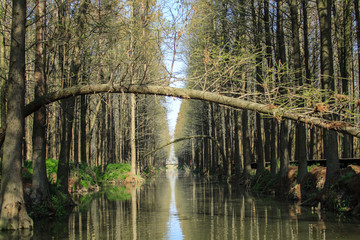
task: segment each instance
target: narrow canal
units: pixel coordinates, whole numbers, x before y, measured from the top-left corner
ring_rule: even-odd
[[[88,199],[84,205],[76,207],[74,211],[69,218],[61,222],[36,224],[32,239],[157,239],[257,239],[359,239],[360,233],[360,223],[353,220],[343,219],[331,213],[317,213],[305,208],[301,208],[294,203],[276,201],[268,197],[256,197],[246,193],[236,186],[205,181],[190,175],[179,174],[175,171],[169,171],[157,179],[136,189],[126,190],[121,188],[115,189]]]

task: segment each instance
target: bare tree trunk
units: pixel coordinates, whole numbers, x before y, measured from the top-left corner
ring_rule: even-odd
[[[1,88],[0,97],[0,101],[1,105],[0,110],[0,118],[1,128],[5,128],[6,122],[6,96],[7,90],[6,71],[7,67],[6,66],[6,46],[4,34],[5,34],[5,24],[2,20],[1,22],[1,26],[0,41],[0,82],[0,90]]]
[[[25,91],[25,42],[26,20],[26,0],[14,0],[12,14],[11,41],[9,79],[7,97],[7,114],[6,121],[7,125],[4,143],[4,148],[2,168],[1,191],[1,206],[0,229],[11,229],[30,228],[34,225],[32,219],[28,216],[25,205],[23,193],[23,188],[21,176],[22,139],[24,131],[24,113]]]
[[[359,0],[353,0],[354,6],[355,17],[356,23],[356,31],[357,45],[360,46],[360,15],[359,4]],[[358,49],[358,70],[360,73],[360,52]],[[360,93],[360,84],[359,84],[358,84],[358,89]],[[360,78],[360,76],[358,82],[359,83],[360,83]]]
[[[242,165],[240,153],[240,140],[241,142],[239,131],[240,133],[239,124],[239,114],[237,110],[235,110],[234,113],[233,117],[234,121],[234,159],[233,157],[235,164],[235,175],[238,176],[241,174],[242,169]]]
[[[130,137],[131,155],[131,173],[132,175],[136,175],[136,121],[136,98],[135,94],[131,94],[130,97],[130,104],[131,112],[130,119],[131,117],[130,128]]]
[[[44,105],[38,111],[34,113],[33,130],[33,167],[32,190],[31,197],[36,204],[49,199],[49,188],[46,169],[46,109]],[[44,34],[45,14],[46,4],[45,0],[37,0],[36,7],[36,41],[35,64],[35,71],[34,75],[35,83],[35,99],[46,94],[46,81],[44,73],[43,58],[43,44],[44,40],[43,38]]]
[[[340,72],[342,81],[342,94],[348,95],[350,92],[350,86],[352,81],[351,74],[352,54],[353,45],[352,36],[352,31],[351,10],[350,12],[351,5],[350,0],[342,1],[342,12],[343,10],[342,19],[342,24],[340,28],[341,38],[339,49],[339,57],[338,55],[339,60]],[[353,138],[345,133],[342,138],[342,158],[348,158],[352,157],[353,142]],[[347,109],[351,106],[346,106]]]
[[[271,134],[273,137],[271,144],[271,160],[270,158],[271,166],[271,174],[274,178],[276,175],[278,170],[277,167],[277,144],[276,144],[278,141],[277,136],[280,135],[276,133],[278,133],[278,124],[277,120],[273,119],[271,121]]]
[[[237,98],[228,97],[217,93],[208,92],[190,89],[182,89],[169,87],[146,85],[132,85],[124,86],[117,84],[93,84],[95,85],[77,86],[60,90],[49,94],[26,105],[24,111],[24,115],[27,116],[31,114],[42,106],[62,99],[80,95],[86,95],[102,93],[127,93],[144,94],[168,96],[172,96],[187,99],[195,99],[202,100],[232,107],[239,109],[254,111],[271,116],[275,116],[308,124],[309,125],[328,129],[358,137],[360,136],[360,129],[349,124],[342,122],[334,121],[303,114],[292,110],[279,107],[274,109],[264,104],[257,103],[244,100]]]
[[[303,86],[303,79],[301,66],[300,43],[299,31],[298,14],[298,0],[289,0],[291,20],[292,32],[293,55],[294,63],[295,78],[297,86]],[[299,184],[307,173],[307,146],[306,129],[304,123],[296,123],[295,146],[295,157],[298,162],[298,172],[297,181]],[[301,99],[300,106],[304,107],[304,103]]]
[[[288,121],[282,121],[280,125],[280,141],[279,145],[280,151],[279,149],[280,159],[280,173],[282,177],[286,176],[289,165],[290,158],[291,154],[289,152],[289,130],[288,125],[289,125]],[[285,45],[283,23],[284,25],[283,14],[283,0],[276,0],[277,6],[277,26],[276,37],[278,45],[277,54],[277,60],[279,64],[286,64],[286,52]],[[285,85],[286,78],[284,75],[280,77],[280,84]],[[284,88],[282,85],[280,88],[280,94],[284,94]]]
[[[242,121],[242,139],[243,149],[244,173],[246,174],[250,173],[251,169],[251,155],[250,142],[248,129],[248,112],[247,110],[243,110],[241,119]]]
[[[87,163],[89,164],[87,157],[87,153],[86,136],[87,136],[86,131],[86,114],[87,104],[87,100],[86,96],[81,96],[80,99],[80,105],[81,103],[80,110],[80,161],[83,163]]]
[[[252,6],[252,11],[253,31],[255,42],[255,48],[257,53],[256,58],[256,68],[255,72],[256,76],[255,75],[256,83],[256,90],[260,93],[264,92],[263,84],[262,67],[262,54],[260,54],[263,50],[260,43],[262,39],[262,29],[260,13],[263,9],[261,7],[257,7],[258,13],[255,12],[254,0]],[[256,168],[256,173],[261,174],[265,170],[265,166],[264,151],[262,137],[262,123],[260,114],[256,113],[255,116],[255,122],[256,120],[255,126],[256,126],[254,134],[254,138],[256,162],[257,167]]]
[[[331,36],[331,10],[332,0],[317,0],[317,6],[319,18],[320,28],[321,54],[321,78],[322,88],[329,91],[330,90],[335,91],[335,81],[333,77],[333,60]],[[327,161],[326,183],[328,183],[338,174],[340,170],[340,166],[338,154],[338,148],[337,135],[335,131],[325,130],[325,137],[324,141],[325,147],[325,157]]]

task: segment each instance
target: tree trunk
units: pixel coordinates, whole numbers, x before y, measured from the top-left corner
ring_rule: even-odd
[[[80,105],[81,103],[80,110],[80,159],[81,163],[87,163],[89,164],[87,157],[87,153],[86,136],[87,136],[86,131],[86,114],[87,104],[87,100],[86,96],[81,96],[80,99]]]
[[[296,83],[299,87],[303,85],[303,79],[301,66],[300,43],[299,31],[298,14],[298,0],[289,0],[292,34],[293,54],[295,77]],[[297,182],[300,183],[303,178],[307,173],[307,150],[306,143],[307,145],[306,130],[304,123],[296,123],[295,146],[295,157],[298,162],[298,167],[299,167],[298,171]],[[302,99],[299,106],[304,107],[304,103]]]
[[[354,9],[355,14],[356,26],[356,31],[357,45],[360,46],[360,15],[359,4],[359,0],[354,0],[354,5],[355,11]],[[360,52],[358,49],[358,72],[360,72]],[[358,84],[358,89],[360,92],[360,84]],[[358,83],[360,83],[360,81],[359,79]],[[360,80],[360,76],[359,78]]]
[[[289,152],[289,134],[288,121],[282,121],[280,125],[280,141],[279,145],[280,163],[280,173],[282,177],[286,176],[289,165],[290,158],[291,154]],[[276,37],[278,45],[277,54],[277,61],[280,67],[287,62],[286,61],[286,54],[283,25],[284,24],[283,15],[283,0],[276,0],[277,6],[277,23]],[[284,94],[286,90],[284,87],[286,79],[285,74],[279,74],[282,76],[279,76],[280,80],[280,94]],[[278,71],[283,71],[281,68]]]
[[[328,92],[335,90],[335,81],[333,77],[333,59],[331,37],[331,10],[332,0],[317,0],[317,6],[319,18],[320,28],[321,55],[320,57],[321,63],[321,78],[322,88]],[[325,130],[325,137],[324,141],[325,147],[325,158],[327,161],[327,166],[326,181],[327,185],[340,171],[340,166],[338,154],[338,148],[337,135],[335,131]],[[330,97],[330,92],[329,94],[326,98]]]
[[[0,105],[0,125],[4,130],[6,123],[6,95],[7,91],[6,70],[6,46],[4,33],[5,31],[5,25],[4,21],[1,21],[0,45],[0,90]]]
[[[242,169],[242,165],[240,153],[240,136],[239,131],[240,133],[239,124],[239,114],[237,110],[235,110],[234,113],[234,146],[234,156],[235,170],[235,174],[236,176],[240,176]]]
[[[287,173],[289,165],[290,158],[289,145],[289,121],[287,120],[283,120],[280,124],[280,142],[279,146],[280,150],[280,173],[281,177],[283,177],[287,176]]]
[[[301,0],[303,16],[303,28],[304,46],[304,59],[305,75],[306,83],[310,83],[310,77],[309,55],[310,57],[309,50],[309,40],[308,35],[309,37],[308,26],[308,14],[307,10],[308,0]]]
[[[33,224],[32,219],[28,216],[25,205],[23,193],[23,188],[21,176],[22,139],[24,131],[24,116],[25,82],[25,40],[26,18],[26,0],[14,0],[12,14],[11,41],[9,79],[7,97],[7,116],[6,121],[7,125],[4,143],[4,148],[2,168],[1,191],[1,208],[0,229],[9,229],[32,228]]]
[[[248,123],[248,111],[243,109],[241,118],[242,124],[242,138],[243,150],[244,172],[245,174],[249,174],[251,170],[251,155],[250,142],[248,128],[249,130]]]
[[[46,169],[46,109],[44,105],[38,111],[34,113],[33,130],[33,167],[32,190],[31,197],[35,203],[39,203],[48,200],[50,196],[49,193],[49,187]],[[45,20],[44,18],[45,14],[46,4],[45,0],[37,0],[36,5],[36,41],[35,64],[35,71],[34,75],[35,83],[35,99],[46,94],[46,81],[44,73],[43,58],[43,36]]]
[[[278,133],[278,123],[276,119],[272,119],[271,122],[271,134],[273,137],[271,144],[271,156],[270,160],[271,164],[271,173],[272,177],[275,177],[277,173],[278,169],[277,168],[277,143],[278,141],[277,136],[280,135],[276,133]]]
[[[131,120],[130,125],[130,138],[131,156],[131,173],[134,177],[136,174],[136,121],[136,98],[135,94],[130,94],[130,104],[131,112],[130,116]]]
[[[253,31],[255,42],[255,50],[257,54],[256,57],[256,68],[255,72],[256,76],[255,75],[256,83],[256,90],[260,93],[264,93],[263,83],[262,68],[262,54],[260,54],[263,50],[260,42],[262,39],[262,27],[260,14],[262,10],[259,6],[257,14],[256,14],[254,5],[252,5],[252,9],[253,27]],[[255,115],[256,127],[254,134],[256,163],[257,163],[257,174],[261,174],[265,169],[265,164],[263,144],[262,137],[262,120],[260,114],[256,113]]]
[[[342,19],[342,24],[340,28],[341,38],[339,49],[339,59],[340,73],[342,81],[342,94],[349,95],[350,91],[349,87],[352,80],[351,76],[352,58],[352,54],[353,44],[351,40],[352,38],[352,26],[351,15],[350,6],[351,8],[350,0],[344,0],[342,3],[342,12],[343,10]],[[345,133],[342,138],[342,158],[348,158],[352,157],[353,142],[353,138]],[[349,105],[344,107],[349,109]]]

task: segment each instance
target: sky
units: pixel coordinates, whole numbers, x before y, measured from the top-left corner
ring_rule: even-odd
[[[166,103],[168,123],[169,127],[170,134],[174,139],[174,133],[176,125],[177,117],[180,109],[181,103],[181,99],[172,97],[166,97]],[[181,88],[185,87],[184,82],[180,81],[173,81],[176,79],[180,79],[185,77],[185,63],[181,60],[181,56],[177,54],[174,62],[173,71],[173,77],[170,82],[171,82],[170,86],[173,87]],[[179,15],[179,11],[181,8],[181,3],[177,0],[172,0],[170,1],[164,1],[164,6],[163,10],[164,16],[169,22],[174,22],[174,16],[179,22],[180,18]],[[169,49],[164,45],[165,57],[164,61],[168,71],[170,71],[173,59],[173,49]],[[176,25],[179,27],[179,24]]]

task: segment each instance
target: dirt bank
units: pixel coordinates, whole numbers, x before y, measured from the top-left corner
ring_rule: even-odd
[[[246,184],[255,192],[274,195],[280,198],[297,201],[303,206],[308,206],[320,210],[325,209],[338,212],[345,215],[350,215],[360,217],[360,166],[355,165],[351,165],[346,168],[341,170],[339,174],[332,182],[329,186],[325,186],[326,174],[326,167],[312,167],[301,183],[296,183],[297,171],[297,166],[290,166],[287,176],[283,178],[278,177],[273,178],[267,169],[263,174],[252,176],[250,182],[242,181],[242,184]]]

